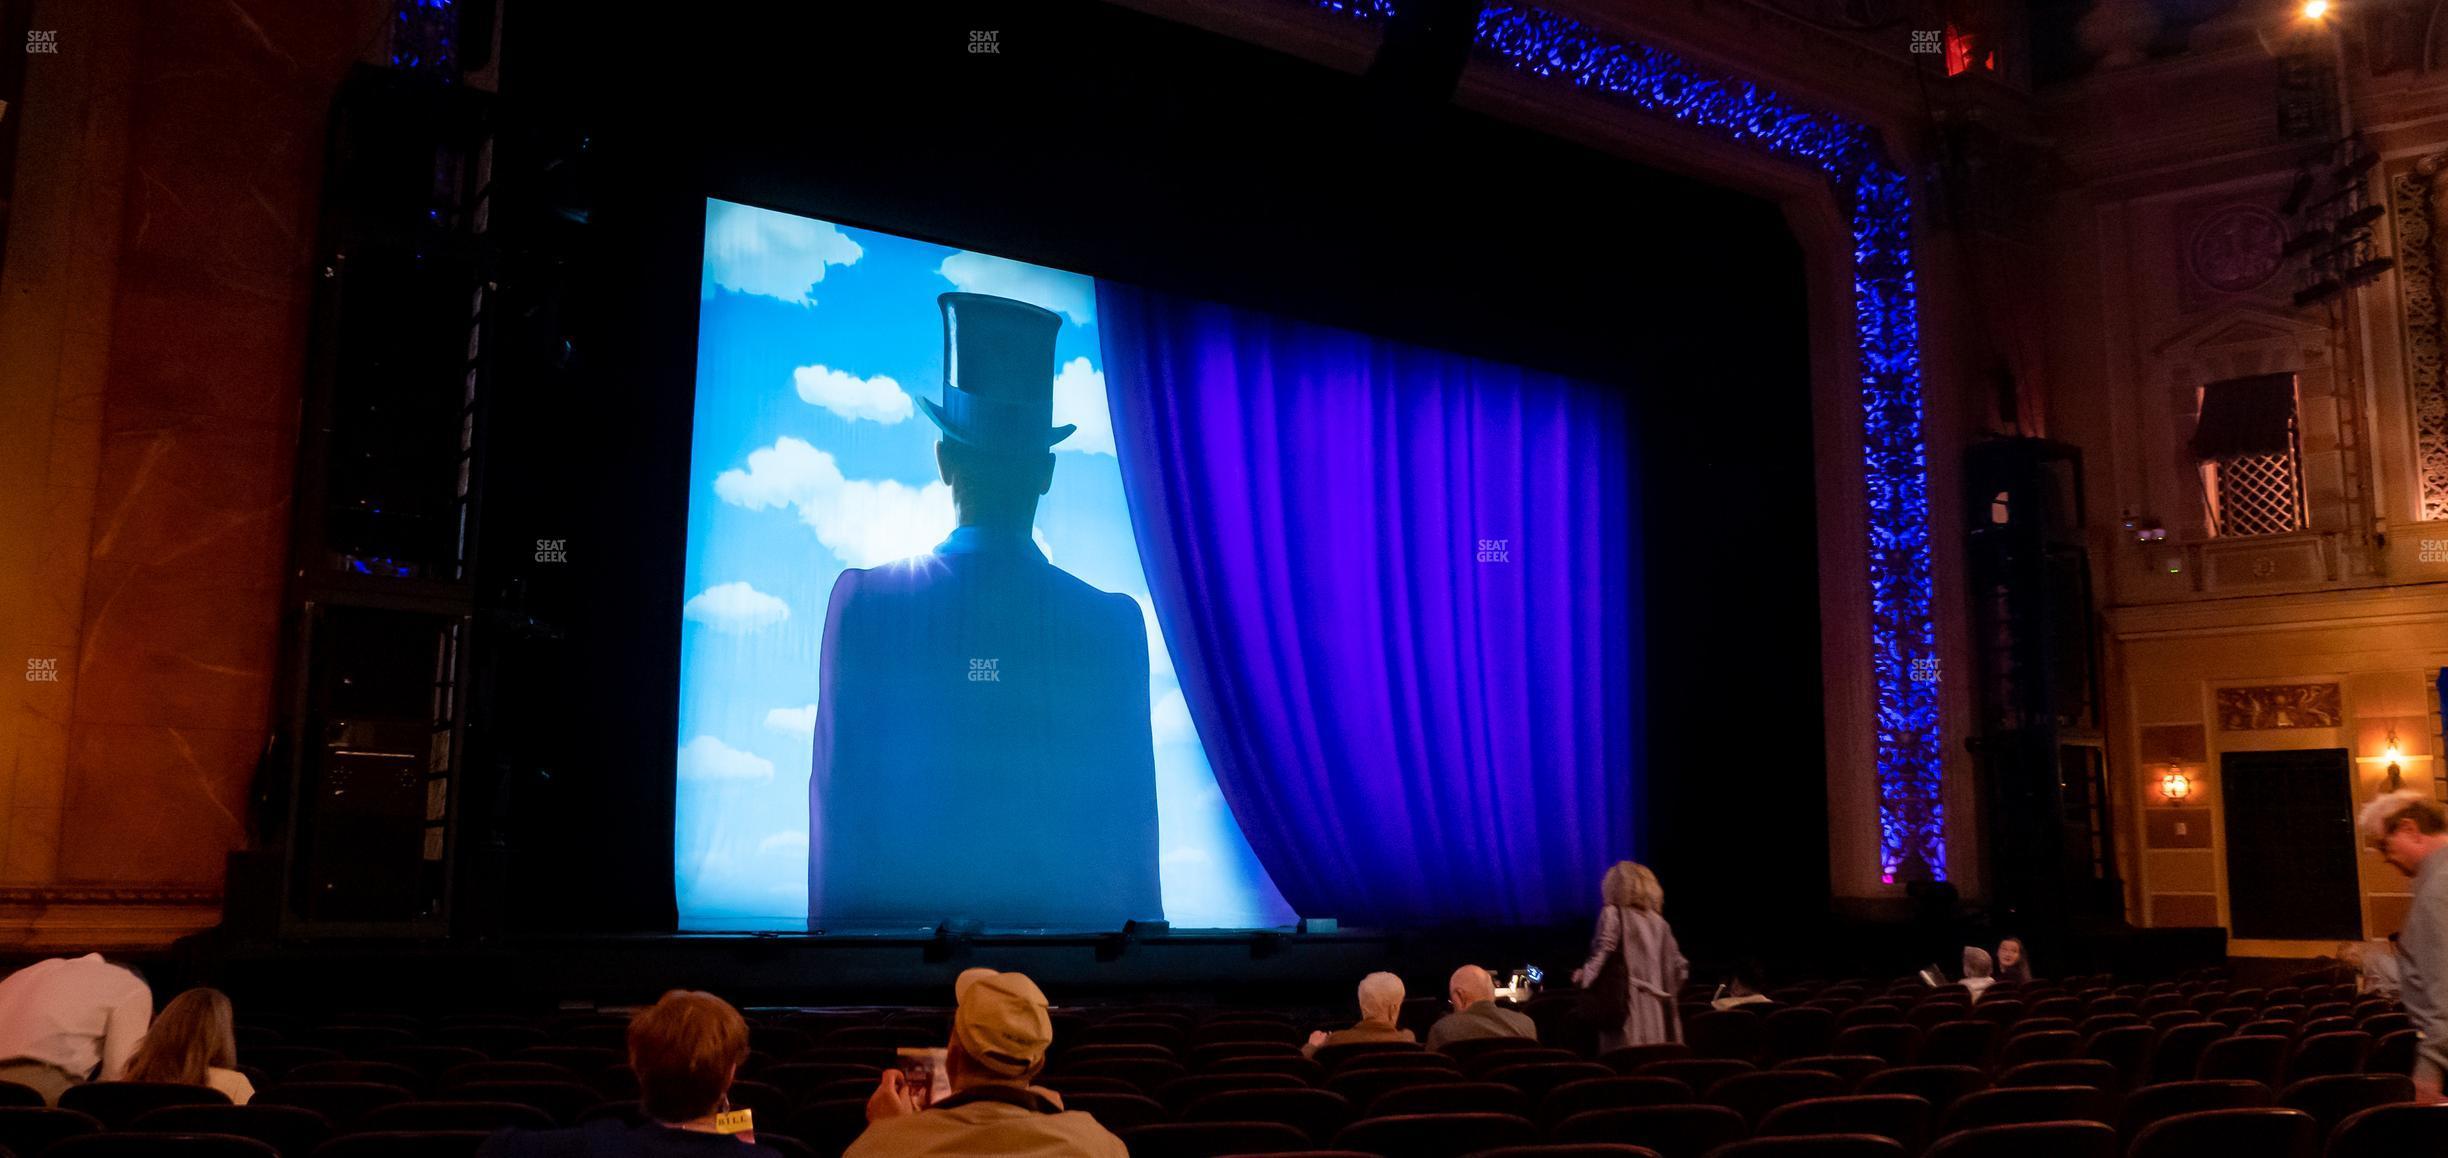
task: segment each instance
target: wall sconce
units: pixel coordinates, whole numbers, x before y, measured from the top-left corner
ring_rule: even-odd
[[[2193,787],[2191,779],[2178,765],[2170,764],[2159,780],[2159,790],[2162,797],[2170,804],[2181,804],[2191,796]]]
[[[2392,793],[2402,790],[2403,784],[2401,764],[2403,758],[2397,735],[2392,727],[2388,734],[2382,758],[2387,761],[2385,773],[2386,777],[2386,791]]]

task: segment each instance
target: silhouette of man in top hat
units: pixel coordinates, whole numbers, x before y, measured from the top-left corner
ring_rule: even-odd
[[[831,594],[824,634],[810,797],[810,927],[922,925],[963,918],[1003,925],[1108,929],[1161,916],[1147,638],[1139,607],[1129,596],[1101,591],[1050,564],[1031,541],[1036,504],[1053,482],[1054,446],[1076,429],[1051,422],[1057,314],[1023,302],[964,292],[939,296],[945,329],[943,402],[918,401],[941,431],[936,459],[958,510],[958,528],[927,556],[841,574]]]

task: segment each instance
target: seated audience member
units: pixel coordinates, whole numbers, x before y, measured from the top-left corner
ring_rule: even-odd
[[[710,993],[674,990],[632,1018],[627,1031],[628,1057],[639,1087],[644,1122],[634,1126],[610,1117],[577,1128],[542,1131],[506,1129],[485,1140],[479,1158],[723,1158],[780,1157],[773,1149],[753,1144],[754,1132],[724,1133],[716,1117],[728,1107],[728,1090],[749,1049],[748,1027],[736,1009]]]
[[[1975,946],[1968,946],[1963,949],[1962,960],[1963,977],[1960,984],[1970,992],[1975,1003],[1982,993],[1994,983],[1992,958],[1988,952]]]
[[[1476,965],[1465,965],[1454,973],[1449,982],[1449,999],[1454,1011],[1438,1020],[1430,1029],[1426,1042],[1427,1049],[1438,1050],[1455,1041],[1494,1037],[1512,1037],[1536,1040],[1536,1024],[1525,1014],[1503,1008],[1496,1002],[1493,979],[1488,971]]]
[[[120,1080],[150,1021],[153,1001],[149,987],[135,971],[96,954],[35,962],[0,980],[0,1079],[35,1088],[53,1105],[68,1086],[91,1080]]]
[[[2394,1001],[2400,996],[2400,962],[2393,944],[2385,939],[2365,942],[2340,942],[2335,955],[2339,964],[2351,972],[2358,993],[2382,997]]]
[[[1023,974],[970,968],[956,980],[956,1007],[945,1062],[951,1095],[921,1110],[917,1102],[925,1092],[904,1088],[900,1069],[887,1069],[867,1105],[868,1127],[844,1153],[843,1158],[910,1158],[914,1156],[1011,1155],[1029,1158],[1123,1158],[1128,1152],[1121,1141],[1085,1112],[1065,1111],[1059,1093],[1032,1084],[1044,1066],[1052,1038],[1048,1001],[1036,985]]]
[[[1995,955],[1996,980],[2027,984],[2033,980],[2029,959],[2023,944],[2018,938],[2009,937],[2001,940]]]
[[[233,1104],[246,1105],[255,1092],[249,1079],[237,1070],[232,1004],[224,994],[211,988],[194,988],[181,994],[162,1009],[126,1066],[124,1080],[210,1086],[226,1095]]]
[[[1712,1009],[1721,1010],[1774,1004],[1774,999],[1765,994],[1767,973],[1763,964],[1757,957],[1746,957],[1735,971],[1713,994],[1710,1003]]]
[[[1400,978],[1390,973],[1376,972],[1364,976],[1358,987],[1358,1001],[1362,1017],[1350,1028],[1330,1032],[1314,1031],[1303,1048],[1304,1055],[1312,1055],[1323,1046],[1367,1042],[1411,1042],[1416,1040],[1411,1030],[1399,1028],[1397,1024],[1406,991]]]

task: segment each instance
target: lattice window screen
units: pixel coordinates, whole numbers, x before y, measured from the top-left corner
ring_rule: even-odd
[[[2237,455],[2217,461],[2217,534],[2223,536],[2280,534],[2301,530],[2305,523],[2297,455],[2290,453]]]

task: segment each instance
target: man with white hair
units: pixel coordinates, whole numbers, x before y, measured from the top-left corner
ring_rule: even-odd
[[[2448,1073],[2448,855],[2448,813],[2424,792],[2409,790],[2381,795],[2362,808],[2356,824],[2363,841],[2403,875],[2412,878],[2411,900],[2397,943],[2401,1002],[2420,1034],[2412,1076],[2419,1102],[2442,1102],[2443,1075]]]
[[[1488,970],[1476,965],[1465,965],[1455,971],[1449,981],[1449,1000],[1455,1011],[1438,1020],[1431,1028],[1425,1044],[1430,1050],[1443,1050],[1452,1042],[1478,1038],[1507,1037],[1537,1040],[1536,1024],[1524,1014],[1502,1008],[1496,1003],[1493,979]]]
[[[1977,1002],[1984,991],[1994,983],[1994,967],[1992,957],[1987,951],[1976,946],[1966,946],[1962,953],[1962,986],[1970,992],[1973,1001]]]
[[[1362,979],[1358,987],[1358,1003],[1363,1017],[1354,1026],[1342,1030],[1313,1032],[1303,1050],[1304,1055],[1312,1055],[1321,1048],[1333,1045],[1368,1042],[1412,1042],[1417,1040],[1411,1030],[1399,1028],[1398,1022],[1406,991],[1400,978],[1388,972],[1372,972]]]

